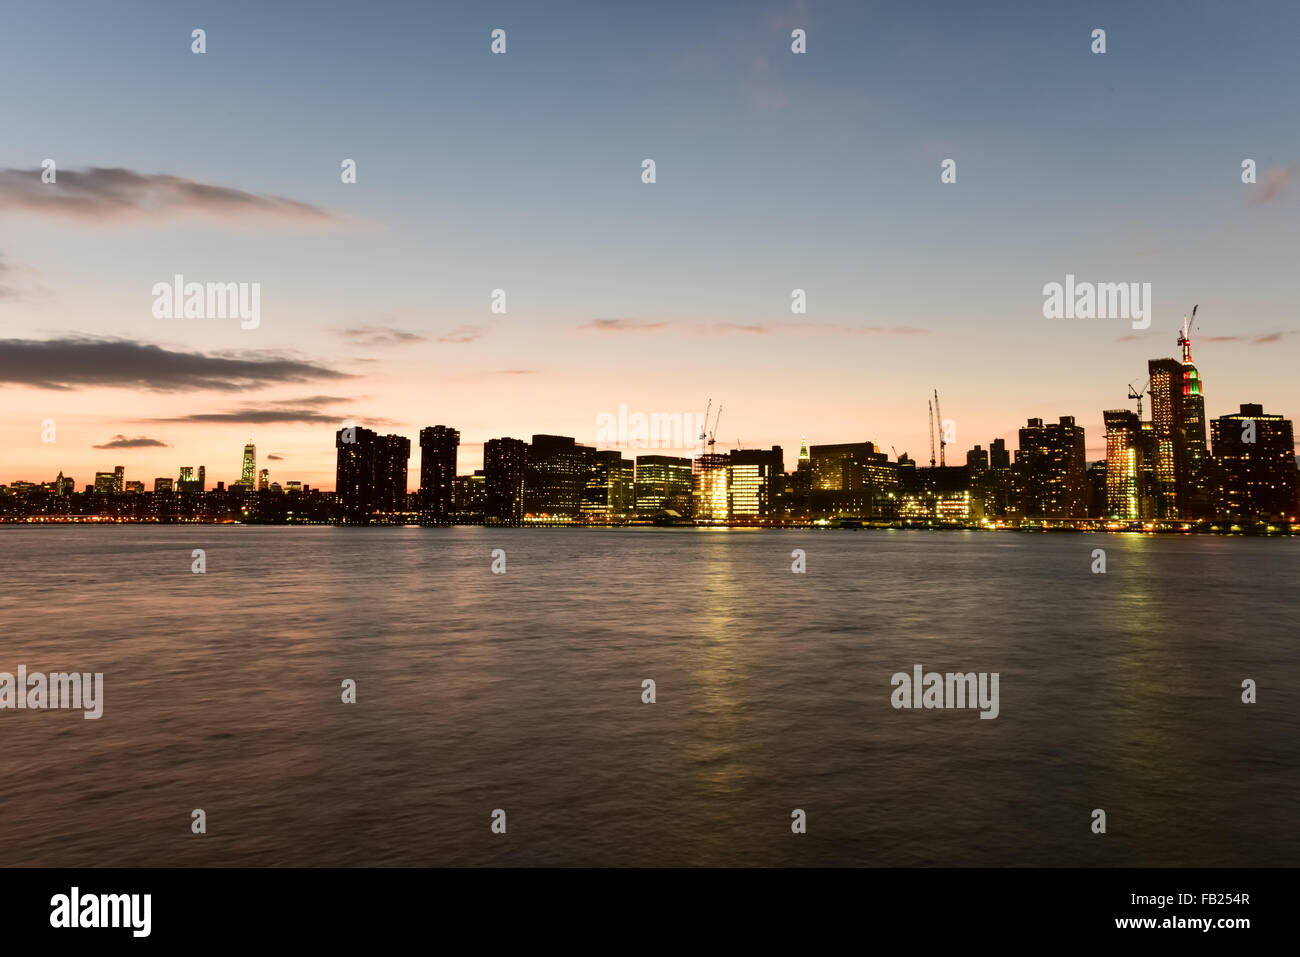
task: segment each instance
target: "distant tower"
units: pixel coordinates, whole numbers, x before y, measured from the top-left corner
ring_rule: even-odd
[[[811,467],[809,448],[806,439],[806,435],[801,438],[801,448],[798,459],[798,468]]]
[[[258,489],[261,490],[267,490],[269,487],[269,469],[264,468],[259,472]]]
[[[256,481],[256,454],[255,445],[251,442],[244,447],[240,485],[241,484],[249,488],[255,487]]]
[[[202,464],[198,469],[197,490],[200,492],[206,492],[206,468]]]

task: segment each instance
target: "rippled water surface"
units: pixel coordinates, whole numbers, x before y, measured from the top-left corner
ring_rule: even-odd
[[[1300,865],[1300,662],[1296,609],[1300,541],[960,532],[190,527],[0,528],[0,670],[104,672],[104,717],[90,722],[74,711],[0,711],[0,865]],[[916,664],[938,671],[999,672],[1000,716],[982,721],[975,710],[893,710],[891,676]],[[1258,681],[1259,704],[1241,704],[1242,679]],[[1108,834],[1090,834],[1092,808],[1106,809]],[[208,833],[190,834],[191,809],[206,810]],[[791,809],[807,811],[808,834],[791,834]],[[790,573],[793,548],[807,550],[807,575]],[[507,574],[489,572],[493,548],[506,549]],[[191,573],[191,549],[206,549],[207,574]],[[342,679],[356,679],[358,703],[340,702]],[[1107,574],[1089,573],[1096,547],[1107,550]],[[494,808],[506,809],[507,834],[490,833]],[[657,682],[657,704],[641,703],[643,678]]]

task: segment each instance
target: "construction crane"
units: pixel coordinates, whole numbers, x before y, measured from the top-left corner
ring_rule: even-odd
[[[723,407],[720,402],[719,411],[715,417],[713,429],[709,431],[707,443],[709,453],[712,454],[715,443],[715,436],[721,413]]]
[[[1150,385],[1150,380],[1149,378],[1140,390],[1135,390],[1131,383],[1128,387],[1129,388],[1128,397],[1131,399],[1135,399],[1137,403],[1137,415],[1140,423],[1142,420],[1142,398],[1147,392]]]
[[[1182,350],[1183,357],[1182,361],[1186,364],[1190,364],[1192,362],[1190,350],[1190,332],[1195,323],[1196,314],[1200,304],[1196,304],[1193,308],[1190,319],[1184,315],[1182,330],[1177,341]]]
[[[707,404],[705,417],[697,440],[702,446],[707,437],[706,433],[709,414],[711,411],[711,397]]]
[[[943,429],[943,421],[939,405],[939,396],[938,398],[937,388],[934,392],[934,413],[939,423],[939,463],[940,467],[946,467],[944,452],[946,445],[946,441]]]
[[[934,411],[933,402],[928,399],[927,402],[929,410],[929,420],[930,442],[931,450],[930,467],[934,468],[936,463],[935,456],[934,421]]]

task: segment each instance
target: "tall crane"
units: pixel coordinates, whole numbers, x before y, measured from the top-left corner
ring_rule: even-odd
[[[709,431],[707,442],[709,454],[712,454],[715,443],[715,438],[717,426],[720,421],[720,417],[723,406],[720,402],[719,411],[715,417],[713,429]]]
[[[1192,360],[1190,350],[1190,332],[1195,323],[1196,314],[1200,304],[1196,304],[1193,308],[1190,319],[1186,316],[1184,317],[1182,329],[1177,341],[1182,350],[1183,359],[1182,360],[1184,364],[1191,364]]]
[[[936,463],[935,456],[934,421],[934,409],[933,402],[928,399],[927,402],[929,410],[929,425],[931,454],[930,463],[930,467],[934,468]]]
[[[703,445],[707,437],[706,431],[709,414],[711,411],[711,398],[710,398],[706,407],[706,414],[697,439],[701,446]]]
[[[1142,420],[1142,399],[1149,389],[1150,383],[1149,378],[1140,390],[1135,390],[1131,383],[1128,387],[1129,388],[1128,397],[1131,399],[1135,399],[1137,403],[1137,415],[1140,423]]]
[[[943,429],[943,422],[939,405],[939,396],[938,398],[937,388],[934,392],[934,413],[939,423],[939,463],[940,467],[945,467],[945,461],[944,450],[946,446],[946,441]]]

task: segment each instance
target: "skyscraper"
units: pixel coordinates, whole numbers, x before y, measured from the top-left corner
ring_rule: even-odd
[[[1106,430],[1106,478],[1105,515],[1112,519],[1132,522],[1154,518],[1154,500],[1151,487],[1155,473],[1154,458],[1155,441],[1153,431],[1149,424],[1142,423],[1135,412],[1125,409],[1103,411]]]
[[[727,469],[727,509],[730,520],[761,519],[775,517],[780,510],[784,475],[783,451],[779,445],[768,449],[731,450]]]
[[[635,469],[635,508],[638,513],[650,517],[667,512],[682,517],[690,516],[692,463],[690,458],[654,455],[643,455],[636,458]]]
[[[254,488],[256,483],[256,452],[255,445],[251,442],[244,447],[241,472],[241,478],[238,484],[250,489]]]
[[[527,515],[550,519],[573,519],[579,515],[587,482],[589,455],[593,450],[586,446],[578,445],[573,437],[540,434],[533,436],[528,450],[524,494],[524,510]]]
[[[1297,472],[1292,422],[1279,415],[1266,415],[1260,404],[1241,404],[1239,413],[1227,414],[1210,421],[1213,463],[1214,509],[1217,515],[1227,518],[1272,518],[1286,520],[1297,515]]]
[[[407,465],[410,451],[410,439],[396,435],[379,436],[371,430],[355,427],[336,432],[337,463],[336,470],[336,494],[348,521],[364,523],[380,518],[387,518],[406,512]]]
[[[1061,416],[1058,424],[1045,424],[1041,418],[1032,418],[1019,431],[1019,443],[1014,470],[1017,508],[1022,517],[1036,517],[1062,519],[1088,517],[1088,486],[1084,429],[1076,424],[1073,416]]]
[[[1151,419],[1155,444],[1155,468],[1156,480],[1155,499],[1156,517],[1164,519],[1180,518],[1180,506],[1187,491],[1187,453],[1184,404],[1184,369],[1182,363],[1172,358],[1150,360],[1148,364],[1150,376]]]
[[[453,495],[457,466],[457,459],[460,431],[440,425],[420,429],[419,440],[421,454],[420,477],[420,505],[422,521],[440,523],[448,521],[453,511]]]
[[[634,464],[632,460],[624,459],[619,449],[600,449],[591,451],[588,456],[588,471],[581,509],[582,516],[594,519],[614,519],[630,515],[634,508]]]
[[[484,450],[485,517],[489,523],[516,524],[523,522],[525,479],[529,450],[528,445],[522,440],[506,437],[486,441]]]

